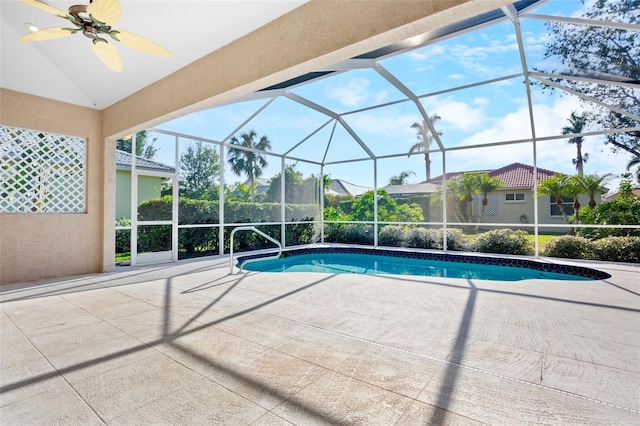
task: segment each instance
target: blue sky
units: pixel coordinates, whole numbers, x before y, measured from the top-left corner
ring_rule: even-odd
[[[416,94],[423,95],[523,72],[513,25],[509,22],[501,22],[410,52],[384,60],[380,64]],[[436,114],[442,118],[435,125],[442,134],[442,142],[447,148],[531,138],[529,112],[523,77],[519,76],[491,84],[422,98],[422,104],[429,115]],[[373,70],[356,70],[318,80],[291,91],[340,114],[400,99],[404,96]],[[377,156],[404,153],[417,141],[411,124],[422,119],[412,102],[404,102],[382,108],[345,115],[344,119]],[[276,153],[285,153],[328,121],[329,117],[286,98],[277,98],[239,132],[255,129],[259,136],[268,136]],[[233,104],[195,113],[158,126],[164,129],[220,141],[269,100]],[[366,154],[354,139],[339,125],[334,130],[332,121],[292,152],[291,156],[318,161],[334,161],[367,158]],[[457,171],[497,168],[515,162],[533,164],[532,144],[518,144],[479,149],[459,150],[447,153],[447,171]],[[536,137],[559,135],[572,111],[584,110],[575,96],[542,93],[540,87],[533,86],[532,93]],[[622,173],[629,157],[623,154],[612,154],[599,137],[587,137],[582,150],[590,155],[584,173]],[[539,142],[537,151],[538,167],[566,173],[575,173],[571,159],[575,157],[575,147],[561,139]],[[553,67],[542,59],[548,35],[542,21],[522,18],[521,25],[528,67],[547,70]],[[386,185],[390,177],[404,170],[414,172],[409,181],[418,182],[425,179],[423,155],[403,156],[397,158],[378,160],[378,187]],[[373,165],[370,160],[325,166],[325,172],[335,179],[343,179],[358,185],[373,187]],[[578,0],[552,0],[532,13],[578,16],[584,5]],[[157,160],[172,164],[173,138],[159,135],[156,144],[160,149]],[[270,177],[280,172],[280,157],[268,157],[269,164],[262,177]],[[306,176],[320,173],[320,167],[300,161],[295,166]],[[442,173],[442,155],[432,154],[432,177]],[[226,173],[226,179],[235,182],[245,179]],[[333,132],[333,138],[328,150],[326,144]]]

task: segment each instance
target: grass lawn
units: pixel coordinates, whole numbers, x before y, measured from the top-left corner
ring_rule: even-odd
[[[129,252],[125,253],[116,253],[115,257],[115,261],[116,263],[130,260],[131,258],[131,256]]]
[[[562,235],[564,234],[539,234],[538,237],[538,243],[540,248],[543,248],[545,244],[549,241]],[[528,235],[528,239],[533,243],[534,243],[534,235]]]

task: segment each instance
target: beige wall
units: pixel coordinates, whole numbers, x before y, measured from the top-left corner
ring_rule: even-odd
[[[529,231],[533,231],[534,216],[534,194],[532,190],[528,188],[522,189],[512,189],[501,191],[497,191],[498,195],[498,215],[494,216],[483,216],[481,223],[508,223],[519,224],[522,213],[527,216],[529,227],[523,228]],[[545,224],[563,225],[567,224],[562,216],[550,216],[550,201],[549,196],[541,196],[538,199],[538,220],[540,232],[563,233],[567,231],[567,228],[545,227]],[[525,202],[505,202],[505,193],[525,193]],[[589,201],[589,197],[585,195],[578,198],[583,207],[588,205]],[[596,196],[596,202],[600,205],[600,196]],[[474,217],[475,221],[479,218]]]
[[[0,123],[7,125],[85,138],[87,142],[86,198],[86,214],[0,214],[0,283],[16,282],[51,277],[103,271],[103,241],[104,191],[103,180],[104,146],[101,129],[101,112],[3,89],[0,89]]]
[[[2,89],[0,93],[0,120],[3,124],[83,137],[88,140],[87,197],[87,213],[82,215],[40,215],[32,214],[2,215],[0,225],[0,283],[34,280],[50,277],[112,270],[114,266],[115,212],[115,153],[114,142],[117,138],[185,114],[216,105],[254,91],[384,46],[426,33],[441,26],[509,4],[512,0],[332,1],[312,0],[282,17],[212,53],[102,111],[91,110]]]

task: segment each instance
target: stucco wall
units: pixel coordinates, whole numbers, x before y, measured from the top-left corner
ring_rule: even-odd
[[[0,214],[0,283],[6,283],[93,272],[103,270],[103,241],[104,191],[103,166],[105,159],[103,152],[104,145],[101,130],[101,112],[3,89],[0,89],[0,123],[7,125],[85,138],[87,142],[86,198],[86,214]]]
[[[526,188],[524,189],[513,189],[502,191],[497,191],[498,197],[498,214],[494,216],[483,216],[481,223],[509,223],[520,224],[520,216],[524,214],[527,218],[529,226],[534,224],[534,195],[532,189]],[[544,224],[565,225],[566,223],[562,216],[550,216],[550,201],[549,196],[545,195],[538,198],[538,215],[539,231],[543,232],[562,233],[567,231],[567,228],[545,227]],[[525,193],[525,202],[505,202],[505,193]],[[582,206],[587,206],[589,202],[589,196],[581,196],[579,199]],[[599,205],[601,201],[599,194],[596,198],[596,201]],[[533,226],[523,228],[533,232]],[[479,218],[473,217],[476,221]]]

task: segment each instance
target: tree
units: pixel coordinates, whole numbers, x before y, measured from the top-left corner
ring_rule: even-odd
[[[271,143],[266,136],[262,136],[256,142],[257,134],[254,129],[241,134],[239,139],[235,136],[230,139],[230,143],[248,149],[243,149],[231,147],[228,148],[229,157],[228,161],[231,167],[232,172],[238,176],[245,174],[249,179],[251,191],[251,202],[254,202],[255,195],[254,183],[255,179],[261,176],[264,168],[268,165],[265,154],[256,151],[267,151],[271,150]]]
[[[291,204],[314,204],[319,203],[318,199],[319,195],[319,180],[314,174],[305,179],[302,173],[295,168],[295,164],[285,166],[285,202]],[[265,194],[266,200],[272,202],[280,202],[281,196],[281,174],[279,173],[272,178],[269,186]]]
[[[562,191],[562,195],[573,200],[572,206],[574,210],[574,216],[573,223],[580,223],[580,212],[581,204],[579,200],[579,196],[584,192],[584,187],[582,183],[581,176],[577,175],[578,176],[572,176],[566,177],[564,190]],[[569,233],[571,235],[575,235],[577,229],[573,228]]]
[[[562,134],[566,135],[571,134],[579,134],[585,131],[589,118],[589,114],[585,113],[579,114],[572,112],[569,120],[569,125],[562,128]],[[576,168],[578,175],[582,176],[584,172],[583,167],[588,159],[588,153],[582,154],[582,144],[585,139],[581,136],[573,136],[568,141],[569,144],[576,144],[577,155],[576,158],[572,160]]]
[[[378,220],[384,222],[418,222],[424,220],[422,210],[418,204],[404,204],[399,206],[393,198],[385,191],[381,189],[377,191],[377,198]],[[358,198],[353,202],[350,220],[359,221],[374,221],[374,191],[368,191]]]
[[[211,199],[217,197],[217,183],[216,181],[219,176],[220,166],[219,155],[215,148],[210,146],[206,146],[203,142],[198,141],[193,145],[188,145],[186,151],[180,155],[180,189],[187,198],[202,199]]]
[[[611,228],[583,228],[579,230],[580,235],[590,238],[603,238],[609,236],[640,236],[640,230],[636,229],[624,228],[617,227],[614,225],[640,225],[640,196],[633,195],[633,186],[631,183],[631,174],[625,173],[622,178],[618,192],[618,195],[609,201],[601,204],[592,209],[584,209],[581,213],[582,223],[587,224],[604,224],[612,226]]]
[[[546,25],[552,34],[546,46],[544,58],[555,64],[560,64],[559,69],[545,70],[551,73],[585,76],[595,78],[608,75],[635,81],[640,80],[640,32],[610,27],[579,25],[562,22],[550,22]],[[568,79],[562,81],[567,87],[634,115],[640,115],[640,99],[635,88],[604,84],[593,84],[589,82]],[[581,18],[601,21],[635,23],[640,22],[640,0],[598,0],[591,2]],[[640,123],[628,116],[603,107],[594,115],[594,122],[603,128],[616,129],[637,127]],[[605,143],[613,145],[613,151],[624,150],[636,157],[640,157],[640,130],[607,135]],[[582,101],[590,107],[594,107],[594,103]],[[547,86],[552,92],[556,89]]]
[[[461,208],[462,200],[460,186],[460,178],[458,177],[447,180],[446,186],[447,192],[447,221],[464,222],[464,214]],[[431,205],[441,204],[443,201],[443,187],[440,185],[430,198]]]
[[[460,176],[456,178],[460,179],[459,186],[460,193],[459,197],[461,201],[467,201],[467,221],[472,223],[472,211],[473,195],[479,193],[479,175],[475,173],[465,173]]]
[[[584,192],[588,194],[590,198],[589,204],[588,204],[591,209],[595,208],[597,204],[595,200],[596,194],[601,191],[602,186],[603,186],[611,175],[607,173],[601,176],[596,174],[590,174],[582,176],[578,176],[577,178],[581,185]]]
[[[413,145],[410,149],[408,155],[409,156],[415,153],[423,152],[425,160],[426,180],[430,180],[431,176],[431,167],[430,169],[431,161],[429,155],[430,146],[435,138],[428,126],[425,120],[421,122],[415,122],[410,126],[418,132],[416,136],[419,142]],[[433,124],[442,117],[435,114],[427,119]],[[442,132],[437,132],[438,137],[442,135]]]
[[[627,166],[627,170],[631,170],[631,168],[635,167],[635,174],[636,182],[640,184],[640,156],[635,156],[637,157],[633,157],[628,163]]]
[[[390,186],[391,185],[403,185],[407,184],[407,180],[411,174],[415,176],[415,173],[412,171],[403,171],[396,175],[392,176],[389,181]]]
[[[538,195],[546,195],[554,197],[556,203],[566,223],[570,224],[569,218],[564,208],[563,199],[566,195],[565,195],[567,188],[567,176],[557,173],[555,174],[538,185]]]
[[[494,192],[503,186],[502,180],[496,177],[489,177],[489,174],[483,173],[477,178],[478,191],[482,196],[482,206],[480,216],[480,221],[484,216],[485,212],[488,201],[487,194]],[[475,230],[477,230],[479,225],[477,225]]]
[[[329,186],[331,185],[333,181],[330,176],[331,175],[325,174],[323,176],[323,184],[324,192],[326,192],[329,190]]]
[[[135,133],[136,151],[136,156],[140,156],[149,159],[153,159],[159,150],[154,144],[157,138],[150,139],[147,131],[142,131]],[[116,149],[130,153],[132,150],[132,138],[130,135],[128,138],[116,140]]]

